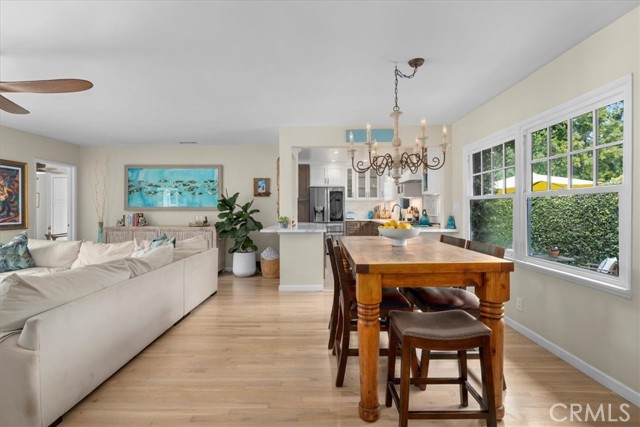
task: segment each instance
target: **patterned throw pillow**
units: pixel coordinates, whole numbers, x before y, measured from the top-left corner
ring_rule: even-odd
[[[0,243],[0,272],[12,271],[35,267],[35,263],[27,247],[28,241],[28,236],[26,231],[25,231],[15,236],[10,242],[4,244]]]
[[[175,246],[176,239],[175,237],[170,239],[165,233],[161,233],[161,234],[154,238],[151,242],[149,248],[153,249],[166,244],[171,244],[174,248]]]

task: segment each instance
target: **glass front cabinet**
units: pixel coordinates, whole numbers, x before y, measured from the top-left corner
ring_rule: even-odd
[[[362,174],[356,172],[351,168],[347,168],[346,173],[347,182],[346,183],[346,197],[349,199],[377,199],[381,198],[380,187],[380,180],[375,171],[370,170]]]

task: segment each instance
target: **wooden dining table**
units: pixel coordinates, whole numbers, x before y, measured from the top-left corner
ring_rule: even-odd
[[[504,331],[504,303],[510,299],[510,272],[514,271],[514,262],[420,237],[410,239],[405,246],[391,246],[391,240],[384,237],[344,236],[339,239],[346,257],[356,275],[356,288],[358,307],[358,335],[361,399],[359,405],[359,416],[366,421],[373,422],[379,418],[378,381],[378,352],[380,337],[379,311],[382,287],[421,287],[472,286],[480,301],[480,320],[492,329],[491,344],[497,414],[499,419],[503,418],[505,411],[503,399]]]

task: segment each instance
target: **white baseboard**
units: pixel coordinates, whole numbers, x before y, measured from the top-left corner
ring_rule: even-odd
[[[320,284],[316,285],[279,285],[279,292],[322,292],[324,288],[324,284]]]
[[[505,316],[505,323],[512,328],[542,347],[590,377],[615,393],[626,399],[640,408],[640,392],[634,390],[605,373],[589,364],[538,334],[515,321]]]

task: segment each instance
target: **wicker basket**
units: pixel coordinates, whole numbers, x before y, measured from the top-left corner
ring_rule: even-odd
[[[262,276],[266,278],[279,278],[280,266],[279,258],[271,260],[267,260],[261,257],[260,258],[260,264]]]

